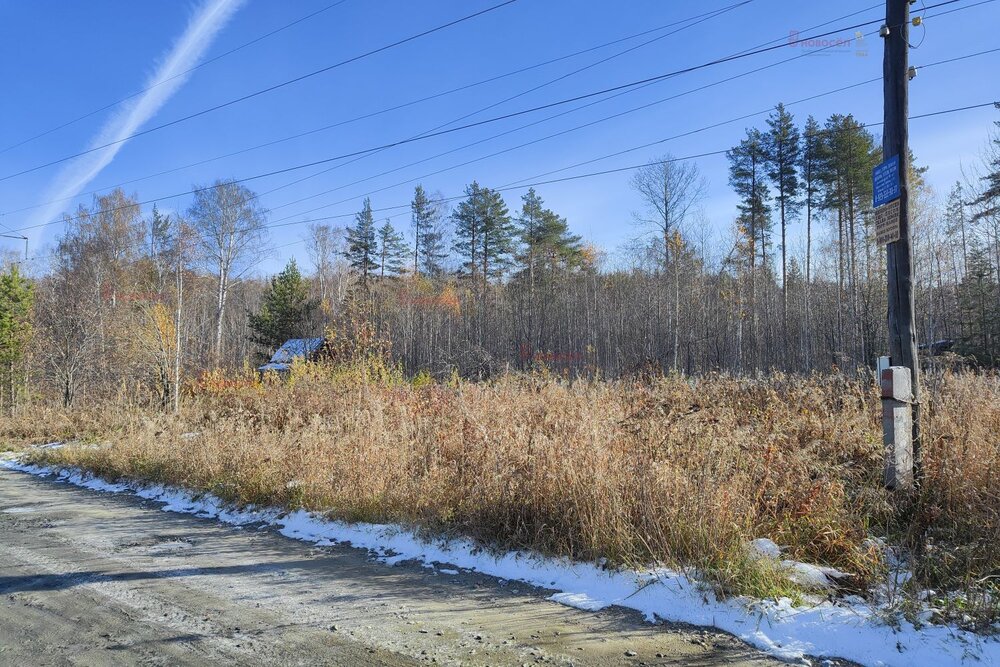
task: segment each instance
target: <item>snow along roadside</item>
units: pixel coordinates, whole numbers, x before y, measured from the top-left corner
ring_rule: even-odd
[[[417,561],[429,567],[446,563],[450,568],[437,571],[456,575],[458,568],[558,591],[549,598],[554,601],[591,612],[615,605],[642,612],[649,621],[661,620],[718,628],[781,660],[804,662],[807,656],[842,658],[870,666],[901,665],[912,667],[971,664],[1000,664],[1000,641],[950,627],[928,625],[918,629],[902,618],[895,630],[879,618],[878,610],[858,599],[836,603],[824,601],[809,607],[794,607],[788,599],[760,601],[743,598],[720,600],[685,574],[663,569],[644,571],[611,571],[599,566],[519,552],[491,555],[467,540],[425,541],[401,526],[337,522],[302,510],[287,512],[273,508],[235,508],[208,494],[197,494],[175,487],[137,483],[110,483],[77,470],[24,465],[13,459],[0,459],[0,468],[47,477],[96,491],[128,494],[163,503],[163,510],[211,518],[236,526],[260,522],[277,528],[282,535],[321,546],[342,543],[369,550],[375,559],[390,566],[403,561]]]

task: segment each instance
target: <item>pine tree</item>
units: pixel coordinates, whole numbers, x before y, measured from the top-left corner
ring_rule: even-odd
[[[411,203],[411,226],[414,238],[413,269],[415,274],[423,273],[434,276],[440,275],[444,270],[443,262],[447,257],[447,250],[444,237],[443,220],[439,207],[428,198],[422,186],[418,185],[415,190],[414,197]]]
[[[838,346],[843,350],[849,349],[852,343],[845,335],[846,325],[851,325],[855,358],[867,358],[860,316],[861,300],[858,264],[858,224],[863,212],[872,207],[872,170],[879,160],[880,150],[876,147],[873,136],[850,115],[833,114],[827,121],[823,133],[821,180],[824,186],[824,209],[834,212],[837,227],[838,269],[838,293],[837,318]],[[849,296],[850,316],[846,321],[844,315],[845,295]]]
[[[946,232],[951,240],[960,244],[959,253],[952,253],[953,258],[961,257],[962,261],[961,270],[957,264],[957,259],[953,264],[954,280],[959,282],[968,264],[968,250],[966,205],[964,189],[960,182],[956,182],[949,194],[945,211]]]
[[[362,210],[356,215],[354,227],[347,227],[347,249],[344,254],[353,269],[360,273],[363,284],[367,285],[369,275],[378,268],[376,260],[378,250],[376,232],[370,199],[365,197]]]
[[[823,136],[821,127],[814,117],[810,115],[805,124],[800,155],[799,169],[801,176],[802,199],[800,203],[806,210],[806,246],[804,288],[805,330],[809,330],[812,308],[811,299],[812,275],[812,224],[815,213],[820,209],[822,186],[821,174],[823,166]],[[803,341],[803,349],[807,368],[812,368],[811,342],[806,335]]]
[[[483,243],[482,250],[483,274],[484,280],[501,279],[511,265],[515,239],[515,228],[511,219],[508,208],[499,192],[484,187],[483,192],[484,210],[485,214],[482,237]]]
[[[426,242],[426,237],[432,222],[434,211],[421,184],[417,185],[414,193],[414,197],[411,203],[411,226],[414,238],[413,271],[415,275],[419,275],[421,270],[421,260]]]
[[[479,186],[476,181],[466,188],[467,198],[459,204],[452,216],[455,223],[455,251],[465,258],[459,274],[475,279],[480,277],[485,285],[489,280],[501,278],[509,267],[514,239],[514,229],[507,206],[498,192]]]
[[[528,276],[529,292],[534,288],[536,274],[544,257],[543,249],[546,241],[545,220],[547,211],[544,209],[542,200],[532,187],[522,198],[522,209],[517,219],[521,243],[523,244],[523,251],[519,253],[516,259],[522,266],[522,272]]]
[[[409,254],[404,237],[396,231],[388,218],[382,227],[377,232],[379,244],[378,253],[379,271],[380,277],[401,275],[406,269],[406,260]]]
[[[992,149],[986,165],[991,170],[983,179],[983,187],[978,196],[973,203],[979,207],[973,219],[994,218],[1000,216],[1000,131],[992,137]],[[1000,121],[995,121],[996,127],[1000,129]],[[1000,104],[996,104],[997,108],[1000,109]]]
[[[447,241],[446,218],[438,216],[433,225],[423,236],[423,251],[421,259],[421,268],[426,275],[437,277],[445,272],[446,262],[449,256]]]
[[[171,224],[169,216],[163,216],[154,202],[150,224],[151,248],[151,254],[155,255],[163,251],[169,245]]]
[[[544,207],[544,202],[532,188],[522,198],[522,208],[516,220],[520,249],[516,254],[515,259],[520,268],[514,279],[527,283],[526,333],[528,337],[522,341],[525,350],[544,349],[549,341],[544,333],[550,329],[546,325],[550,309],[548,305],[555,299],[558,278],[561,273],[582,265],[583,257],[581,237],[570,233],[565,218]]]
[[[997,308],[997,301],[1000,291],[988,253],[977,243],[970,248],[966,273],[957,290],[959,315],[960,319],[963,323],[963,333],[959,341],[958,349],[959,353],[973,358],[977,362],[984,365],[994,365],[997,361],[997,337],[1000,332]]]
[[[309,326],[311,315],[318,305],[316,301],[308,297],[308,287],[301,274],[294,259],[290,259],[283,271],[273,278],[264,293],[261,307],[258,313],[249,315],[249,324],[252,331],[252,340],[272,353],[289,339],[304,337]]]
[[[782,104],[778,104],[775,111],[770,116],[767,121],[769,129],[766,138],[765,149],[767,154],[768,176],[775,190],[775,197],[778,207],[781,235],[782,321],[783,343],[787,346],[787,321],[788,301],[787,278],[787,224],[797,213],[800,205],[799,192],[798,163],[800,159],[800,135],[792,116]]]
[[[767,247],[771,231],[771,219],[770,194],[765,179],[767,175],[767,160],[766,141],[764,135],[756,129],[749,129],[747,133],[747,138],[727,153],[730,164],[730,184],[740,198],[739,209],[749,236],[749,243],[751,268],[756,266],[756,252],[759,251],[762,265],[766,266]]]
[[[17,368],[24,356],[31,339],[33,330],[31,321],[34,301],[34,292],[32,284],[20,274],[15,264],[5,273],[0,276],[0,374],[3,380],[3,404],[11,408],[15,405],[19,385],[23,382],[24,374]]]
[[[480,202],[482,198],[482,188],[474,181],[465,188],[466,199],[460,202],[452,214],[452,219],[455,226],[455,240],[454,249],[463,259],[458,274],[471,277],[474,281],[477,276],[480,264],[479,259],[483,221],[483,208]]]
[[[532,188],[522,198],[522,209],[517,219],[518,233],[523,249],[515,256],[523,271],[529,275],[529,281],[533,286],[535,274],[542,272],[550,273],[561,267],[571,268],[579,264],[582,250],[581,237],[570,233],[566,219],[545,208],[542,200]]]
[[[154,204],[150,221],[150,253],[152,258],[159,264],[169,264],[169,259],[165,257],[171,244],[171,230],[172,224],[169,216],[165,216],[160,213],[155,203]]]
[[[761,268],[767,269],[767,247],[771,230],[771,211],[769,203],[770,196],[766,182],[767,155],[764,135],[756,129],[749,129],[747,133],[747,138],[727,153],[730,164],[730,183],[739,197],[737,227],[745,239],[743,244],[749,266],[749,309],[752,314],[750,333],[750,346],[753,367],[757,369],[760,357],[758,332],[759,328],[759,310],[757,306],[757,253],[761,258]]]

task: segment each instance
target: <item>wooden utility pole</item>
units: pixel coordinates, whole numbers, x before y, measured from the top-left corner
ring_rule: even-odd
[[[887,161],[898,157],[898,193],[899,227],[898,240],[887,244],[889,352],[892,366],[908,368],[910,372],[910,392],[912,404],[912,443],[915,480],[920,481],[920,385],[918,351],[915,335],[912,263],[913,258],[909,217],[909,188],[910,156],[908,144],[908,87],[910,74],[908,60],[910,16],[910,0],[886,0],[886,25],[883,29],[884,45],[884,123],[883,149],[884,157]]]

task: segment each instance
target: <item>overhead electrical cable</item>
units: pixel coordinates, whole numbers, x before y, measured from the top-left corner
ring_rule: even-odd
[[[674,74],[670,73],[608,88],[598,91],[506,114],[420,137],[427,138],[482,125],[544,109],[560,106],[574,101],[586,99],[608,92],[631,88],[639,84],[660,80]],[[234,179],[230,182],[240,183],[289,172],[382,149],[388,146],[394,146],[410,142],[416,139],[404,139],[396,142],[294,166],[267,172],[239,179]],[[198,192],[209,188],[197,188],[192,190],[145,201],[139,204],[146,204]],[[732,56],[680,71],[690,71],[733,59]],[[46,226],[53,223],[43,223],[13,230],[11,231],[22,231]],[[951,0],[932,6],[927,9],[952,4],[961,0]],[[858,27],[857,25],[823,34],[834,34]],[[763,49],[749,52],[747,54],[764,52],[772,49]],[[821,36],[813,36],[802,39],[817,39]],[[76,218],[68,216],[63,220],[71,220]],[[874,21],[859,25],[872,25]]]
[[[563,177],[500,187],[491,189],[501,192],[523,189],[636,170],[647,166],[679,162],[723,155],[732,149],[721,149],[696,154],[649,161],[642,163]],[[952,108],[910,116],[908,120],[916,120],[1000,105],[998,101],[983,103]],[[273,228],[355,217],[356,212],[280,224],[269,224],[268,229]],[[430,203],[447,203],[464,199],[468,196],[463,194],[435,199]],[[410,203],[372,209],[373,212],[379,212],[406,209],[410,207]],[[868,124],[860,124],[859,129],[882,126],[882,121]],[[821,130],[818,134],[830,133],[830,130]]]
[[[280,83],[241,97],[135,133],[127,137],[43,164],[0,177],[1,182],[18,176],[36,171],[128,140],[132,138],[159,130],[286,86],[337,67],[462,22],[517,1],[507,0],[502,3],[435,28],[324,68]],[[781,43],[728,56],[654,76],[622,84],[598,91],[470,124],[443,131],[447,132],[464,129],[572,102],[607,93],[702,70],[711,67],[787,47],[787,43]],[[802,41],[813,41],[847,31],[882,23],[882,18],[840,28],[802,38]],[[939,3],[927,6],[926,10],[954,4],[963,0],[945,0]],[[411,139],[387,144],[368,150],[375,150],[419,139]],[[420,139],[437,136],[441,133],[432,133],[420,137]],[[340,157],[353,157],[353,153]]]
[[[744,72],[736,75],[607,116],[506,149],[414,179],[418,180],[445,171],[515,150],[582,129],[697,92],[728,82],[811,55],[807,53]],[[272,211],[324,195],[379,177],[459,151],[526,128],[608,100],[625,93],[618,94],[515,128],[429,157],[358,180],[286,203],[271,208]],[[991,49],[920,66],[916,69],[922,69],[957,61],[994,53],[1000,49]],[[698,130],[682,134],[671,138],[678,138],[769,112],[756,112]],[[794,102],[789,104],[795,104],[822,96],[843,91],[881,80],[881,76],[867,81],[837,89],[833,91]],[[661,140],[612,154],[611,156],[648,147],[665,141]],[[269,194],[283,188],[276,188],[261,194]],[[345,164],[339,164],[331,169],[341,168]],[[318,209],[311,209],[303,213],[309,213]],[[329,205],[335,205],[343,202],[336,202]]]
[[[508,152],[549,139],[564,135],[570,132],[588,127],[641,110],[696,92],[732,81],[749,75],[794,61],[804,57],[810,56],[818,52],[832,48],[837,45],[835,43],[806,53],[802,53],[796,56],[767,65],[739,74],[678,94],[674,95],[608,116],[559,132],[507,149],[448,168],[452,169]],[[341,190],[352,185],[395,172],[407,167],[426,162],[432,159],[452,153],[519,130],[565,115],[614,98],[638,89],[636,88],[623,91],[559,114],[556,114],[545,119],[524,125],[514,129],[494,135],[485,139],[470,143],[458,148],[443,152],[429,158],[423,159],[400,168],[395,168],[371,177],[345,185],[340,186],[312,195],[307,196],[291,202],[274,207],[270,210],[275,210],[290,205],[318,197],[336,191]],[[381,151],[386,149],[379,149],[376,151],[367,153],[360,155],[349,161],[340,163],[309,176],[297,179],[285,185],[261,193],[261,196],[272,193],[322,174],[338,169]],[[963,58],[969,58],[983,55],[994,52],[996,50],[989,50],[963,56]],[[783,37],[770,42],[766,42],[758,47],[752,48],[760,48],[778,41],[784,41]],[[722,124],[734,122],[761,113],[759,112],[748,116],[735,119]],[[877,80],[876,79],[860,84],[856,84],[837,91],[845,90]],[[864,36],[869,37],[878,34],[878,29]],[[922,67],[931,67],[940,64],[944,62],[937,62]],[[860,10],[846,16],[848,17],[865,11],[867,10]],[[840,19],[835,19],[824,24],[820,24],[822,27]],[[447,170],[447,169],[434,172],[428,176],[437,174]],[[959,9],[970,8],[984,3],[977,3],[977,5],[972,5]],[[640,87],[643,88],[658,82],[653,82]],[[318,209],[310,209],[307,213],[314,211]],[[639,147],[628,150],[636,150],[643,147]],[[343,202],[337,202],[329,205],[335,205]],[[986,0],[986,2],[991,2],[996,0]]]
[[[421,180],[494,157],[550,139],[556,135],[550,135],[508,148],[507,148],[457,164],[358,195],[310,209],[278,220],[279,221],[307,214],[333,206],[356,200],[359,196],[363,197]],[[543,174],[545,175],[614,157],[696,134],[771,112],[773,107],[750,113],[644,144],[626,149],[581,163]],[[878,77],[787,103],[788,107],[873,83],[882,79]],[[388,171],[378,175],[347,184],[320,194],[325,194],[380,177]],[[591,123],[558,133],[563,134],[603,121],[603,118]],[[311,196],[281,206],[270,208],[271,211],[312,198]],[[510,185],[538,177],[533,176],[508,184]]]
[[[362,154],[319,171],[307,176],[296,179],[286,184],[261,193],[261,196],[275,192],[311,179],[355,163],[358,161],[372,156],[390,148],[391,146],[386,148],[382,148]],[[582,105],[566,112],[556,114],[540,121],[529,123],[513,130],[523,129],[551,119],[559,117],[568,113],[572,113],[596,104],[601,103],[619,96],[637,91],[660,82],[661,81],[657,80],[631,89],[621,91],[603,98],[591,103]],[[819,48],[807,53],[803,53],[797,56],[765,66],[737,76],[729,77],[721,82],[700,87],[694,90],[701,90],[751,74],[796,60],[803,57],[809,56],[821,51],[831,48],[838,44],[831,44],[831,45]],[[682,96],[682,94],[673,96],[629,110],[625,112],[600,119],[595,122],[602,122],[658,104]],[[867,8],[853,12],[842,17],[830,20],[816,26],[806,29],[807,31],[817,29],[846,18],[849,18],[881,6],[882,5],[874,5]],[[738,53],[747,53],[756,49],[761,49],[770,45],[777,43],[784,45],[787,41],[787,37],[779,37]],[[317,195],[312,195],[293,202],[294,203],[326,194],[333,191],[343,189],[343,186],[327,190]],[[736,4],[720,9],[716,15],[732,10],[742,5],[743,3]],[[423,134],[428,134],[445,127],[456,121],[451,121],[450,123],[446,123],[428,131]],[[439,157],[454,152],[461,149],[454,149],[440,154],[435,157]],[[490,137],[485,140],[481,140],[464,146],[467,147],[481,143],[490,139]],[[492,138],[503,136],[510,133],[512,131],[506,131],[493,136]],[[522,147],[534,143],[538,143],[538,141],[534,141],[514,147],[514,149]],[[551,138],[557,136],[561,136],[567,132],[560,132],[545,138]],[[456,120],[460,120],[474,115],[479,112],[474,112],[464,116]],[[579,126],[570,131],[595,124],[596,123],[589,123],[582,126]],[[381,175],[401,170],[397,168],[382,173]],[[497,105],[498,103],[479,110],[481,111]],[[522,95],[519,94],[507,99],[513,99]],[[878,34],[877,30],[866,36]],[[289,204],[283,204],[275,208],[281,208]],[[707,16],[705,20],[709,18],[714,18],[715,15]],[[870,23],[879,23],[881,20],[875,20]],[[418,161],[418,163],[428,161],[428,159]],[[532,91],[528,90],[521,94],[524,94]],[[986,2],[991,2],[996,0],[986,0]],[[609,59],[617,56],[612,56],[607,59]],[[951,3],[942,3],[946,5]],[[508,100],[504,100],[499,103],[501,103]],[[423,135],[417,135],[418,138]],[[693,91],[688,91],[688,94]],[[691,25],[685,27],[691,27]],[[548,84],[542,84],[543,86]]]
[[[204,115],[288,86],[407,43],[478,17],[514,3],[519,0],[505,0],[500,3],[474,13],[382,46],[299,76],[278,83],[242,96],[198,111],[162,124],[138,131],[120,139],[110,142],[24,170],[0,178],[3,181],[51,166],[100,150],[104,149],[159,130],[179,124]]]
[[[410,137],[410,139],[417,139],[479,114],[500,105],[536,91],[646,46],[673,35],[701,24],[754,1],[744,0],[742,1],[702,15],[695,20],[665,34],[626,49],[522,91],[497,102],[485,106]],[[275,192],[334,171],[381,153],[392,147],[386,147],[362,154],[309,175],[297,179],[261,194],[261,196]],[[567,112],[562,112],[549,117],[555,118],[640,89],[641,87],[620,92],[578,107]],[[521,127],[529,127],[545,120],[536,121]],[[504,132],[498,136],[510,133]]]
[[[97,194],[103,190],[108,190],[138,182],[217,160],[235,156],[243,153],[299,138],[321,131],[334,128],[340,126],[447,94],[518,73],[580,54],[588,52],[670,27],[705,18],[712,18],[719,13],[728,11],[744,4],[738,3],[720,9],[679,20],[654,29],[609,42],[558,58],[502,75],[440,93],[417,100],[367,114],[312,130],[237,151],[135,179],[128,180],[102,189],[83,193],[85,195]],[[346,161],[339,165],[321,170],[312,175],[292,181],[286,185],[261,194],[267,194],[301,182],[353,163],[365,155],[357,155],[356,159],[348,160],[350,156],[342,158]],[[816,25],[806,29],[806,32],[820,28],[870,10],[881,5],[875,5]],[[785,43],[788,37],[780,37],[739,52],[737,54],[746,54],[754,50],[778,43]],[[70,200],[76,197],[36,204],[5,212],[5,215],[29,210],[60,201]],[[654,81],[644,85],[609,96],[604,99],[612,99],[621,95],[653,85],[659,81]],[[804,57],[811,54],[805,53],[753,71],[748,74]],[[367,152],[368,156],[380,152],[386,148],[379,148]],[[811,53],[831,48],[828,46],[817,49]],[[439,129],[456,121],[452,121],[434,129]],[[592,105],[588,104],[577,108],[581,109]],[[537,123],[532,123],[522,127],[529,127]],[[565,114],[558,114],[550,118],[558,117]],[[506,132],[494,136],[503,136]],[[728,78],[722,82],[733,80]],[[989,2],[996,0],[985,0]]]
[[[725,154],[732,149],[725,149],[703,153],[685,158],[673,158],[646,162],[642,164],[535,182],[503,186],[495,189],[499,191],[515,190],[613,173],[637,169],[650,164],[658,164]],[[1000,107],[1000,100],[975,104],[912,115],[909,120],[917,120],[990,107]],[[356,213],[349,213],[282,224],[267,224],[267,229],[347,217],[352,217]],[[126,206],[109,209],[103,212],[111,212],[165,200],[178,195],[133,203]],[[373,212],[385,211],[408,207],[409,203],[394,206],[379,208],[372,208]],[[464,198],[464,195],[436,199],[435,203],[444,203]],[[883,122],[879,122],[859,124],[859,129],[882,126]],[[45,225],[35,225],[12,230],[18,232],[30,230]],[[829,134],[830,130],[823,129],[816,135]],[[206,190],[211,188],[201,188]]]
[[[330,124],[235,151],[190,163],[73,196],[6,211],[7,215],[37,208],[62,201],[67,201],[124,186],[254,151],[309,136],[458,92],[495,81],[627,41],[672,27],[695,21],[679,30],[687,28],[753,1],[744,0],[733,5],[672,22],[656,28],[644,31],[526,67],[397,105],[384,108]],[[590,68],[676,33],[680,30],[666,34],[627,50],[602,59],[592,64],[538,86],[539,88]],[[496,105],[491,105],[472,113],[479,113]],[[532,88],[513,97],[518,97],[536,89]],[[440,127],[460,121],[463,117],[452,121]],[[512,97],[497,103],[509,101]]]
[[[344,3],[349,0],[339,0],[298,19],[248,41],[213,57],[202,61],[195,65],[181,72],[161,80],[147,87],[66,122],[18,142],[0,150],[2,154],[60,130],[135,98],[166,83],[233,54],[317,16]]]
[[[668,158],[620,167],[522,184],[493,188],[499,192],[524,189],[632,171],[652,165],[659,165],[694,160],[724,155],[732,149],[721,149],[695,154]],[[1000,106],[1000,101],[989,102],[952,108],[910,116],[909,120],[916,120],[994,106]],[[272,229],[318,222],[337,220],[356,217],[357,213],[351,212],[292,222],[286,222],[266,225],[266,229]],[[375,207],[371,209],[374,214],[392,211],[404,212],[410,208],[411,203],[407,203],[383,207]],[[436,198],[429,203],[435,204],[448,203],[465,199],[467,194]],[[44,255],[36,255],[18,263],[58,257],[60,253],[49,253]],[[859,125],[860,129],[881,126],[882,122]],[[304,242],[300,240],[278,247],[285,247]],[[818,134],[830,133],[830,130],[821,130]]]

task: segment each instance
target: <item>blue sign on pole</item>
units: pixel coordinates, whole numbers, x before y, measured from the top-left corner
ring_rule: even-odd
[[[900,187],[899,174],[900,163],[898,154],[885,161],[873,169],[873,205],[877,208],[901,197]]]

